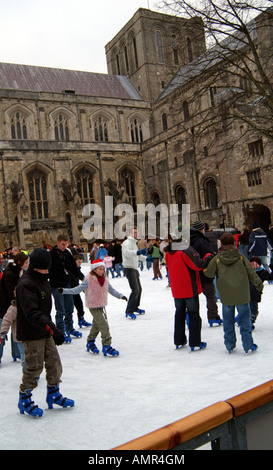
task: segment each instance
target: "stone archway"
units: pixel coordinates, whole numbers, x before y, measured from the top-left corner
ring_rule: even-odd
[[[248,206],[244,209],[245,223],[245,224],[251,231],[253,222],[258,222],[263,230],[267,232],[269,226],[271,222],[271,216],[270,211],[268,207],[262,204],[254,204],[252,205]]]

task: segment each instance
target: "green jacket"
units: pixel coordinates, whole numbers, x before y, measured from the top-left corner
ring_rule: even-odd
[[[216,276],[217,287],[221,302],[226,305],[237,305],[249,303],[250,299],[250,290],[249,281],[251,281],[257,289],[258,291],[262,292],[263,288],[263,284],[261,280],[254,270],[250,262],[236,249],[232,248],[218,253],[209,263],[206,269],[204,269],[204,274],[208,277],[214,278]]]

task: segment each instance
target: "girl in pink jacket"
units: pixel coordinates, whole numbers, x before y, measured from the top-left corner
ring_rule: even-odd
[[[91,329],[87,339],[87,351],[96,354],[100,352],[95,344],[95,340],[98,334],[101,333],[102,347],[102,351],[104,355],[117,356],[120,352],[111,347],[111,337],[105,308],[108,302],[108,293],[119,299],[128,300],[125,296],[114,289],[109,282],[106,276],[105,264],[102,260],[98,259],[92,262],[89,275],[83,280],[81,284],[73,288],[59,288],[58,291],[63,294],[70,294],[75,295],[85,290],[85,304],[89,309],[93,317],[93,321]]]

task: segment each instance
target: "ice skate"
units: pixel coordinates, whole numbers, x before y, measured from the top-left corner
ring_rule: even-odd
[[[99,350],[95,344],[95,339],[91,339],[93,340],[88,341],[86,345],[87,349],[87,352],[92,352],[94,354],[99,354]]]
[[[206,348],[207,344],[206,342],[202,342],[197,346],[191,347],[191,351],[194,351],[204,349]]]
[[[105,356],[109,355],[115,357],[113,356],[117,356],[119,355],[119,351],[115,350],[111,345],[103,345],[102,350],[102,351],[104,355]]]
[[[59,390],[59,385],[51,387],[47,386],[47,395],[46,399],[48,406],[49,409],[53,409],[53,404],[59,405],[60,406],[64,408],[73,407],[74,405],[74,400],[72,400],[62,396]]]
[[[27,414],[34,417],[41,417],[43,414],[43,410],[38,407],[31,398],[32,398],[32,390],[28,390],[24,392],[19,392],[19,398],[18,407],[20,411],[20,414]]]

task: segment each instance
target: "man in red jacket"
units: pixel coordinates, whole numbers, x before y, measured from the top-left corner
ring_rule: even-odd
[[[207,344],[201,341],[201,326],[202,322],[199,313],[199,295],[202,291],[202,289],[199,272],[207,266],[207,265],[214,255],[208,254],[202,260],[196,250],[190,246],[185,250],[181,251],[177,250],[172,250],[172,243],[168,248],[165,256],[172,293],[176,309],[175,313],[174,334],[174,342],[176,348],[183,347],[187,342],[185,331],[186,315],[188,313],[189,325],[189,345],[192,351],[196,348],[201,349],[205,348]]]

